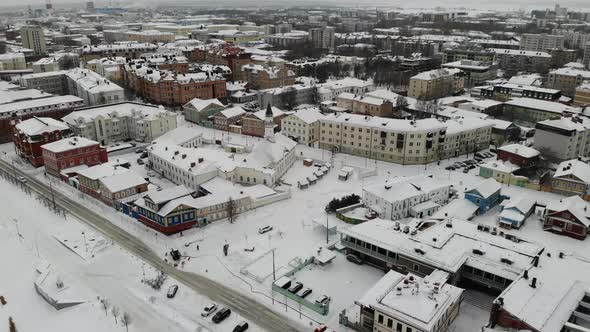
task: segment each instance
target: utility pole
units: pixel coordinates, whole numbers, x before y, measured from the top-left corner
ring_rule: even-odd
[[[272,251],[272,261],[273,277],[273,281],[276,281],[275,266],[275,248],[273,248]]]
[[[329,242],[329,231],[328,218],[328,214],[326,211],[326,244],[330,243]]]
[[[49,178],[49,183],[51,195],[52,205],[53,205],[53,209],[56,210],[55,195],[53,190],[51,178]]]

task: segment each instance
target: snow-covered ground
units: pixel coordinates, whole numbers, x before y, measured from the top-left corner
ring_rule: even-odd
[[[11,316],[19,331],[112,331],[124,329],[119,317],[125,311],[131,318],[130,331],[228,331],[242,319],[235,312],[225,321],[218,325],[200,317],[201,309],[211,301],[181,285],[175,298],[167,299],[166,293],[169,286],[178,283],[168,278],[158,292],[141,282],[145,275],[148,279],[158,273],[113,243],[94,245],[101,237],[71,216],[56,215],[38,201],[4,180],[0,180],[0,199],[3,203],[3,212],[0,218],[0,247],[2,266],[0,277],[0,295],[4,296],[7,302],[0,312],[0,320],[5,324]],[[69,287],[68,280],[79,285],[86,291],[79,294],[87,301],[80,305],[57,311],[36,293],[33,283],[36,278],[35,268],[40,261],[46,261],[57,272],[67,277],[65,286]],[[106,314],[100,299],[108,299],[110,305]],[[116,323],[112,311],[114,305],[120,312]],[[262,330],[250,323],[252,331]],[[65,246],[68,241],[71,247]]]
[[[428,165],[405,166],[342,154],[333,155],[329,151],[297,146],[297,156],[331,162],[333,167],[328,174],[306,189],[297,189],[296,182],[311,174],[315,167],[305,167],[300,160],[283,177],[284,189],[291,189],[292,198],[240,214],[234,224],[222,219],[206,227],[185,231],[182,235],[164,236],[61,183],[55,184],[59,190],[109,216],[113,223],[135,234],[163,256],[171,248],[176,248],[192,259],[182,268],[210,277],[245,293],[252,293],[261,302],[273,307],[271,290],[272,276],[272,258],[270,251],[274,248],[277,278],[289,269],[290,263],[313,256],[318,248],[326,244],[326,228],[318,225],[326,222],[341,229],[352,226],[324,212],[324,207],[332,198],[354,193],[361,195],[363,186],[386,177],[432,174],[440,179],[449,180],[459,192],[482,181],[477,168],[468,172],[443,170],[445,166],[468,158],[464,156]],[[313,289],[313,296],[325,294],[332,297],[329,315],[323,316],[304,308],[302,317],[295,309],[299,307],[292,302],[286,313],[294,319],[301,319],[306,325],[315,322],[327,322],[333,330],[345,331],[338,323],[338,314],[345,308],[351,317],[359,310],[353,303],[385,273],[367,265],[359,266],[349,262],[339,252],[333,261],[325,266],[309,265],[293,277]],[[130,262],[109,277],[96,278],[104,282],[109,278],[119,278],[130,284],[122,293],[131,292],[136,300],[158,312],[145,316],[147,330],[166,324],[198,324],[193,320],[202,306],[195,294],[183,295],[182,287],[177,299],[168,302],[161,293],[154,305],[148,302],[151,291],[137,282],[142,268],[129,257]],[[522,229],[510,232],[519,233],[519,237],[546,245],[570,251],[585,251],[589,241],[579,241],[542,231],[537,216],[531,216]],[[454,326],[456,331],[468,331],[487,322],[489,312],[465,303]],[[541,202],[554,199],[559,199],[559,195],[511,186],[503,186],[503,194],[515,197],[522,195]],[[137,154],[127,153],[114,157],[132,162],[132,170],[146,176],[145,167],[136,164]],[[484,215],[476,217],[472,222],[495,224],[500,209],[493,209]],[[92,265],[98,264],[94,271],[110,269],[100,265],[118,250],[111,248],[94,259]],[[355,171],[347,181],[338,180],[337,172],[344,165],[354,167]],[[259,228],[267,225],[274,226],[272,231],[262,235],[257,233]],[[172,186],[167,179],[153,179],[162,187]],[[273,309],[285,313],[285,304],[275,303]],[[230,245],[228,257],[223,256],[222,247],[226,242]],[[40,179],[45,180],[42,170],[29,170]],[[339,235],[330,235],[328,240],[331,244],[339,239]],[[185,305],[191,301],[183,297],[194,297],[197,305]],[[246,267],[251,276],[239,273]],[[156,316],[160,322],[154,325],[150,323]],[[246,247],[255,249],[245,252]],[[5,144],[2,149],[10,151]],[[118,298],[116,291],[112,296]]]

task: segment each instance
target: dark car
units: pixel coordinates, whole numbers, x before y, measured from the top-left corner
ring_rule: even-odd
[[[352,262],[356,264],[361,265],[363,264],[363,260],[357,256],[353,254],[348,254],[346,257],[348,261]]]
[[[173,285],[168,289],[167,296],[169,298],[174,298],[178,290],[178,285]]]
[[[144,164],[144,161],[140,158],[137,159],[137,164],[142,165]]]
[[[243,321],[234,327],[233,332],[240,332],[245,331],[247,330],[249,326],[247,322],[245,321]]]
[[[291,286],[288,290],[288,291],[292,293],[296,293],[303,288],[303,284],[301,282],[297,282]]]
[[[221,309],[213,316],[212,321],[217,324],[220,323],[228,317],[229,317],[231,313],[231,309],[225,307]]]
[[[148,153],[147,151],[143,151],[140,155],[140,158],[146,158],[148,157]]]

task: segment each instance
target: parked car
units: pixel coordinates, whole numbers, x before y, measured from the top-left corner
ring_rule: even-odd
[[[174,285],[170,286],[167,293],[167,297],[170,298],[174,298],[178,290],[178,285]]]
[[[143,148],[137,148],[136,150],[135,148],[135,153],[141,153],[145,151]]]
[[[218,309],[217,305],[214,303],[212,303],[205,307],[201,313],[201,316],[204,317],[208,317]]]
[[[354,263],[358,265],[362,265],[363,264],[363,260],[356,255],[352,254],[348,254],[346,257],[347,260]]]
[[[302,298],[304,298],[308,296],[308,295],[312,293],[312,289],[308,288],[305,288],[303,289],[297,293],[298,296]]]
[[[288,290],[288,291],[292,293],[296,293],[303,288],[303,284],[301,282],[297,282],[291,286]]]
[[[472,169],[475,169],[477,167],[475,165],[471,165],[466,168],[470,170]]]
[[[221,309],[213,316],[212,321],[217,324],[221,323],[224,320],[228,317],[229,317],[231,313],[231,309],[227,308],[228,307],[224,307]]]
[[[23,176],[18,176],[17,179],[18,181],[24,184],[25,183],[27,183],[26,177],[25,179]]]
[[[139,158],[137,160],[137,164],[141,165],[145,164],[144,163],[143,159]]]
[[[323,332],[327,331],[328,327],[327,326],[322,324],[322,325],[319,326],[314,329],[314,332]]]
[[[147,151],[145,151],[141,153],[140,158],[147,158],[148,156],[148,155]]]
[[[478,152],[476,154],[475,152],[475,157],[478,157],[484,159],[482,158],[486,158],[485,157],[482,153]]]
[[[469,172],[469,168],[467,167],[466,166],[463,170],[463,173],[468,173]]]
[[[249,326],[247,322],[245,321],[243,321],[239,323],[234,327],[233,332],[240,332],[245,331],[247,330]]]
[[[447,166],[446,168],[445,166],[445,170],[455,170],[455,167],[451,166]]]
[[[330,297],[326,295],[322,295],[320,298],[316,299],[315,303],[321,305],[325,305],[329,303],[330,301]]]
[[[151,177],[155,176],[155,172],[151,170],[147,172],[147,175]]]
[[[258,229],[259,234],[263,234],[272,230],[273,228],[272,226],[268,225],[263,227],[262,227]]]

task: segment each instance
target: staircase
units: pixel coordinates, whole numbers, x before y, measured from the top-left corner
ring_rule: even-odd
[[[474,306],[487,312],[490,312],[492,307],[492,302],[495,298],[494,296],[489,294],[474,290],[467,289],[463,292],[464,300],[465,302],[470,304]]]

